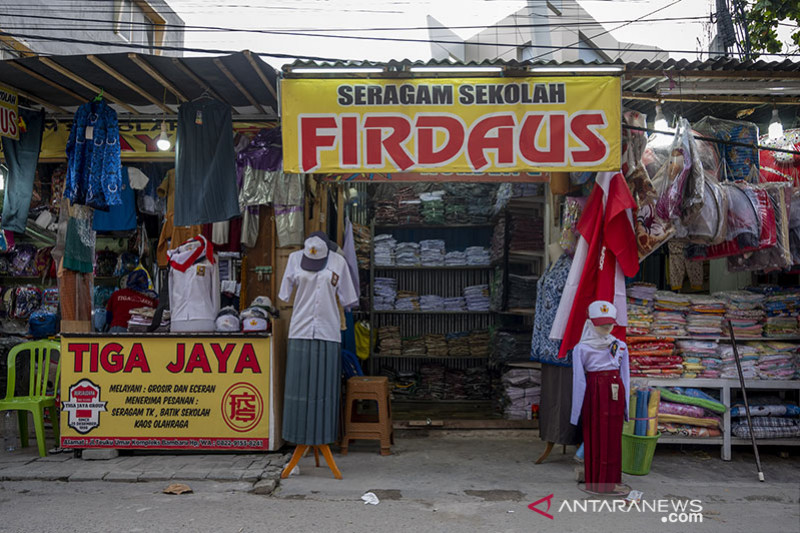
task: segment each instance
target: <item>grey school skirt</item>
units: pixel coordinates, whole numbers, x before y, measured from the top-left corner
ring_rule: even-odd
[[[317,445],[333,443],[337,438],[341,382],[341,345],[337,342],[319,340],[289,339],[286,367],[282,433],[283,440],[296,444]]]

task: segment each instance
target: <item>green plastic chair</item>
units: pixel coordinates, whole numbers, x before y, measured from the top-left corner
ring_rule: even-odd
[[[53,341],[43,340],[19,344],[11,349],[8,355],[8,376],[6,397],[0,401],[0,412],[14,410],[18,412],[18,418],[21,447],[28,447],[28,420],[26,411],[32,412],[34,421],[36,437],[40,456],[45,457],[47,452],[44,434],[44,409],[48,408],[57,446],[60,438],[59,419],[55,409],[56,397],[60,380],[61,358],[59,357],[52,396],[48,395],[47,388],[49,375],[51,355],[53,351],[60,352],[60,343]],[[16,358],[19,353],[25,351],[30,351],[30,368],[29,391],[27,396],[15,396],[16,374]]]

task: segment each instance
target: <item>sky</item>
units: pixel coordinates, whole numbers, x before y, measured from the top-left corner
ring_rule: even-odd
[[[231,27],[247,29],[312,31],[331,35],[372,36],[424,40],[430,38],[426,29],[401,30],[396,28],[426,27],[429,15],[447,26],[490,25],[510,14],[525,7],[528,2],[520,0],[169,0],[170,6],[190,25]],[[247,49],[257,52],[302,55],[329,58],[386,61],[392,59],[429,59],[431,55],[430,43],[348,39],[280,34],[261,34],[226,32],[213,33],[188,31],[186,35],[186,46],[238,50]],[[623,24],[603,24],[604,28],[620,41],[649,45],[671,50],[702,50],[708,42],[710,22],[706,21],[670,21],[634,23],[616,29]],[[580,5],[598,21],[620,21],[640,18],[657,9],[674,4],[648,18],[709,16],[714,0],[600,0],[581,1]],[[467,38],[479,29],[454,30],[460,37]],[[533,9],[546,9],[545,0],[532,0]],[[263,58],[277,67],[292,60]],[[675,58],[699,59],[696,53],[670,55]],[[354,31],[362,28],[395,28],[391,31]],[[782,33],[787,36],[790,30],[782,27]]]

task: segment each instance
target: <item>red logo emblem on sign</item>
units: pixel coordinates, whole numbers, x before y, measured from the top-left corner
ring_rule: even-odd
[[[62,403],[61,407],[68,415],[68,426],[74,429],[84,435],[100,425],[100,412],[107,411],[106,406],[107,402],[101,401],[100,396],[100,387],[87,379],[83,379],[70,387],[68,399]]]
[[[236,432],[246,432],[251,430],[257,426],[263,416],[264,406],[263,398],[257,388],[248,383],[241,382],[233,385],[227,390],[223,397],[221,406],[223,417],[227,425]]]
[[[554,519],[553,515],[549,514],[549,511],[551,507],[551,501],[554,496],[555,495],[551,494],[536,501],[528,505],[529,509],[538,513],[552,520]],[[547,502],[547,507],[546,511],[542,511],[536,507],[543,502]]]

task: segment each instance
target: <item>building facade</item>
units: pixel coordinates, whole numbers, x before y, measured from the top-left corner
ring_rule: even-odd
[[[657,48],[618,41],[574,0],[528,0],[526,6],[468,38],[463,39],[432,17],[428,17],[430,39],[434,41],[461,41],[454,44],[432,42],[432,59],[470,62],[488,60],[525,60],[569,62],[577,60],[607,62],[619,59],[625,62],[668,59],[668,54]]]
[[[63,55],[126,52],[147,53],[158,55],[180,56],[183,52],[160,50],[158,46],[182,47],[184,43],[184,21],[169,6],[165,0],[114,0],[89,2],[77,0],[28,0],[24,3],[15,3],[13,7],[0,8],[0,59],[38,55]]]

